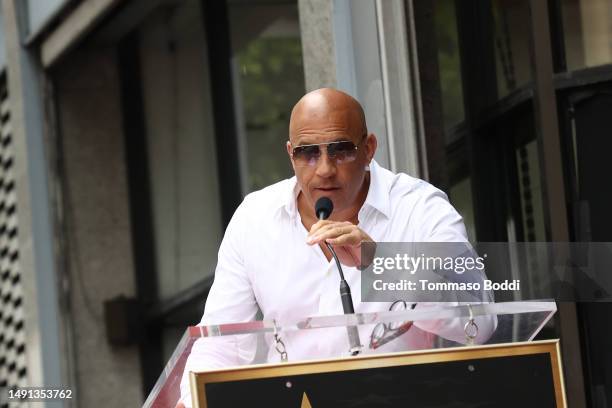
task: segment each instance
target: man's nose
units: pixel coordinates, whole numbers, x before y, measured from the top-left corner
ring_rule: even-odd
[[[323,150],[316,165],[316,173],[318,176],[327,178],[335,175],[336,171],[336,165],[334,160],[328,156],[326,149],[321,149]]]

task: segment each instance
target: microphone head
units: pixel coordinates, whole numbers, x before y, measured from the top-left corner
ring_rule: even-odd
[[[327,197],[322,197],[317,200],[315,207],[315,212],[316,216],[320,219],[327,219],[331,214],[333,210],[333,202]]]

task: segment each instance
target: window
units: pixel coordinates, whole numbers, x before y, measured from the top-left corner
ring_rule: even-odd
[[[567,222],[571,239],[586,241],[609,241],[611,196],[600,180],[608,165],[610,114],[612,107],[612,2],[608,0],[555,0],[544,2],[521,0],[493,0],[470,2],[442,1],[414,2],[416,33],[428,168],[431,180],[448,191],[451,201],[464,217],[471,239],[476,235],[480,241],[536,241],[559,240],[558,225]],[[611,336],[608,304],[578,304],[584,358],[586,397],[589,405],[602,406],[612,399],[612,364],[603,341]],[[566,319],[564,326],[578,333],[577,321],[569,313],[542,332],[544,336],[560,337],[559,321]],[[540,271],[534,256],[520,271],[521,277],[537,283]],[[580,349],[565,352],[565,359],[580,359]],[[581,373],[566,380],[582,388]],[[571,405],[581,405],[582,396],[569,395]],[[562,188],[552,184],[551,176],[564,179]],[[567,204],[567,214],[555,210]],[[431,41],[433,30],[437,41]],[[473,217],[475,229],[470,226]]]
[[[236,112],[239,126],[238,131],[243,183],[243,193],[257,190],[293,175],[285,146],[289,136],[289,120],[292,107],[304,93],[304,78],[297,2],[286,2],[275,4],[252,1],[230,3],[229,13],[233,55],[232,62],[234,73],[234,87],[237,101]]]
[[[612,1],[608,0],[561,0],[563,35],[565,42],[564,46],[568,71],[572,70],[612,63],[612,26],[610,22],[612,18]]]
[[[149,16],[138,30],[142,95],[151,198],[155,264],[157,275],[159,299],[167,299],[213,273],[218,248],[222,235],[222,228],[215,143],[205,36],[199,0],[189,0],[156,11]]]
[[[145,393],[150,389],[186,327],[198,323],[213,276],[224,228],[243,195],[292,175],[286,147],[290,109],[305,92],[297,1],[219,1],[185,0],[165,4],[151,10],[119,44],[130,190],[132,226],[139,300],[146,310],[146,336],[140,347]]]

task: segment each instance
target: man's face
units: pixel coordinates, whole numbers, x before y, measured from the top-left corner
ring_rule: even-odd
[[[287,144],[287,150],[290,155],[295,147],[306,145],[343,141],[351,141],[358,147],[355,160],[349,162],[339,163],[328,155],[327,146],[320,146],[320,156],[313,166],[304,166],[296,165],[296,160],[291,160],[297,180],[307,204],[312,208],[320,197],[326,196],[330,198],[334,204],[334,213],[353,208],[359,204],[359,196],[363,191],[366,172],[365,167],[372,159],[376,145],[375,135],[365,135],[359,114],[355,110],[339,107],[331,108],[325,105],[323,107],[305,108],[295,114],[292,118],[290,134],[290,140]]]

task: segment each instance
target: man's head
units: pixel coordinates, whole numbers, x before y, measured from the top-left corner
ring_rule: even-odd
[[[377,145],[376,137],[372,134],[368,134],[363,110],[360,104],[350,95],[331,88],[322,88],[309,93],[300,99],[293,109],[290,121],[290,138],[286,145],[305,202],[312,208],[319,197],[328,196],[334,203],[335,212],[357,212],[367,192],[366,167],[373,158]],[[295,149],[305,145],[323,144],[321,143],[331,143],[333,144],[309,148],[309,153],[319,152],[320,156],[307,162],[292,156]],[[350,149],[351,143],[357,147],[353,150]],[[297,153],[303,153],[305,149],[298,149]],[[348,143],[340,144],[334,143],[343,141]],[[336,157],[330,157],[329,152]]]

